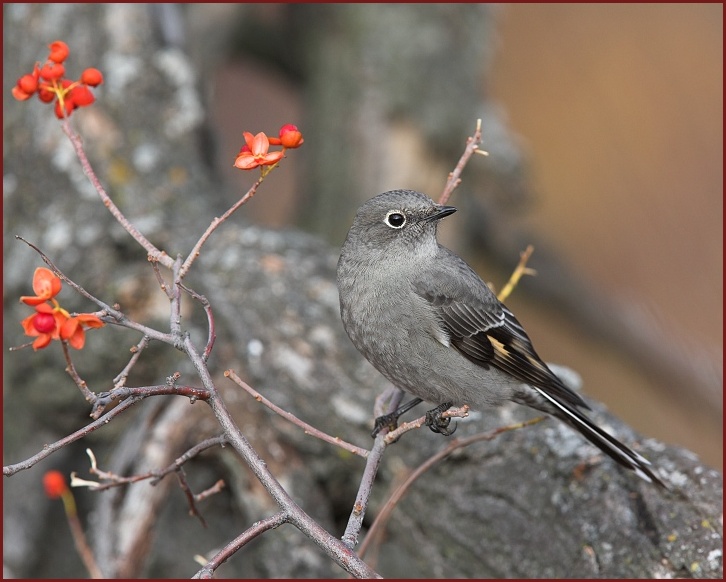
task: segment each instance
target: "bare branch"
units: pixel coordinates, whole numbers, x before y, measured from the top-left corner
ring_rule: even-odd
[[[187,335],[183,341],[183,347],[204,385],[210,393],[209,403],[229,442],[255,474],[257,478],[282,510],[287,513],[289,523],[294,525],[314,542],[330,557],[347,572],[356,577],[381,577],[369,567],[348,547],[324,529],[299,506],[270,472],[266,464],[242,433],[227,409],[225,403],[219,396],[206,364]]]
[[[150,339],[146,334],[138,343],[138,344],[130,349],[132,356],[124,368],[113,380],[114,388],[117,389],[124,386],[131,368],[135,365],[144,349],[148,346]]]
[[[86,175],[97,192],[103,203],[124,229],[146,250],[148,255],[165,266],[171,268],[172,260],[165,252],[158,249],[132,224],[128,220],[107,194],[96,175],[85,153],[82,143],[81,137],[72,130],[68,119],[66,118],[61,125],[62,129],[69,139],[74,149],[84,171]]]
[[[502,302],[506,300],[519,282],[522,276],[527,275],[536,275],[536,271],[533,269],[525,267],[534,250],[533,245],[529,245],[526,249],[520,253],[520,261],[510,277],[507,283],[498,294],[498,299]]]
[[[369,454],[354,505],[342,540],[351,550],[356,546],[359,533],[363,523],[373,485],[385,448],[399,439],[404,433],[425,425],[426,417],[424,416],[414,421],[403,424],[393,431],[385,428],[379,433]],[[453,408],[442,413],[442,417],[464,417],[468,415],[469,406],[465,406],[461,408]]]
[[[107,424],[114,418],[144,398],[139,396],[125,399],[116,407],[98,419],[79,430],[49,445],[45,445],[42,451],[24,461],[11,465],[3,466],[3,476],[11,476],[20,471],[28,469],[49,456],[56,451],[84,437]]]
[[[238,385],[251,395],[254,399],[263,404],[279,415],[296,425],[301,427],[305,433],[342,448],[352,453],[365,458],[369,455],[369,451],[367,450],[327,434],[301,420],[294,415],[282,409],[270,401],[245,382],[232,370],[227,370],[224,375],[229,377]]]
[[[193,263],[199,255],[202,247],[214,231],[238,209],[252,198],[261,184],[264,180],[267,174],[264,174],[253,184],[247,192],[220,217],[215,217],[207,229],[200,238],[184,262],[179,273],[179,280],[183,279]]]
[[[83,563],[90,575],[94,579],[100,579],[104,578],[91,549],[87,542],[80,520],[77,513],[68,516],[68,521],[76,549]]]
[[[220,479],[211,487],[195,495],[194,497],[196,502],[202,501],[222,491],[226,485],[224,480]]]
[[[87,383],[79,375],[72,361],[67,341],[62,339],[61,343],[62,349],[67,365],[65,370],[71,377],[81,391],[86,401],[92,404],[96,401],[96,395],[87,387]]]
[[[478,118],[474,134],[467,139],[467,143],[463,153],[453,172],[450,173],[443,191],[439,199],[439,204],[446,204],[449,198],[461,181],[461,175],[471,156],[475,153],[480,153],[487,155],[483,150],[479,150],[478,146],[481,140],[481,119]]]
[[[216,339],[215,323],[213,313],[209,302],[206,297],[197,293],[180,282],[177,284],[181,288],[195,299],[200,302],[207,316],[208,324],[208,339],[207,344],[201,358],[207,361],[212,350]]]
[[[104,392],[96,394],[96,401],[91,416],[96,418],[105,407],[116,401],[124,401],[129,398],[145,398],[150,396],[165,395],[176,395],[188,397],[192,403],[198,400],[207,401],[210,397],[209,391],[203,388],[165,384],[166,385],[159,385],[139,387],[121,387],[108,392]]]
[[[164,279],[158,266],[158,261],[155,260],[149,255],[148,260],[156,277],[158,282],[161,289],[167,296],[170,300],[172,297],[172,292]]]
[[[463,439],[454,439],[443,449],[431,457],[414,470],[405,481],[388,500],[381,510],[368,531],[366,538],[362,544],[358,554],[363,557],[371,544],[376,542],[376,538],[381,534],[394,508],[416,480],[437,463],[450,455],[456,450],[481,441],[489,441],[504,433],[538,423],[548,417],[537,417],[530,420],[497,428],[486,433],[479,433]]]
[[[206,521],[199,511],[196,506],[195,497],[188,484],[185,473],[182,467],[178,467],[175,471],[181,488],[184,493],[189,505],[189,514],[198,518],[205,529],[207,525]]]
[[[91,466],[89,472],[105,482],[84,480],[78,477],[76,473],[72,473],[71,486],[80,487],[87,487],[95,491],[101,491],[145,480],[150,480],[150,485],[155,486],[167,475],[175,472],[187,462],[205,450],[219,445],[224,446],[228,440],[222,435],[204,440],[187,451],[166,468],[153,470],[146,473],[127,477],[119,476],[112,472],[99,469],[94,455],[91,449],[85,449],[91,460]],[[219,487],[219,482],[206,492],[202,492],[194,497],[202,499],[201,495],[208,496],[215,492],[210,490]]]
[[[401,424],[394,430],[387,433],[384,438],[386,444],[391,444],[397,441],[402,435],[411,430],[417,429],[426,425],[426,415],[412,421]],[[468,416],[469,406],[465,405],[460,408],[451,408],[441,413],[441,418],[464,418]]]
[[[256,522],[253,525],[227,545],[218,553],[199,571],[191,578],[198,579],[209,579],[213,577],[214,571],[246,544],[268,530],[276,528],[288,521],[286,513],[283,510],[271,516]]]
[[[361,479],[357,496],[342,539],[343,543],[352,550],[357,545],[359,533],[363,523],[374,481],[386,446],[385,437],[382,431],[375,439],[374,445],[369,454],[367,459],[365,468]]]

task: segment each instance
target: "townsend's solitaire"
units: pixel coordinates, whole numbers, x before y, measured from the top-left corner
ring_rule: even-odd
[[[664,485],[651,469],[647,460],[592,423],[581,411],[589,408],[583,399],[564,384],[537,355],[523,327],[474,271],[458,256],[437,242],[436,234],[438,221],[456,211],[455,207],[438,205],[425,195],[411,190],[393,190],[374,197],[359,208],[341,251],[337,271],[341,316],[346,331],[356,348],[395,386],[417,397],[414,404],[423,400],[439,405],[432,413],[440,412],[453,405],[468,405],[474,408],[500,405],[507,401],[514,401],[555,416],[582,434],[609,456],[647,481]],[[450,434],[439,415],[426,415],[432,430]]]

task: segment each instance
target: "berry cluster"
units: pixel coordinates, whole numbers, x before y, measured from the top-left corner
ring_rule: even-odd
[[[95,87],[103,82],[103,75],[98,69],[88,68],[83,71],[79,80],[75,81],[65,78],[65,69],[64,62],[69,54],[68,45],[62,41],[55,41],[49,45],[50,51],[48,58],[45,64],[36,63],[31,73],[21,76],[12,90],[13,96],[18,100],[23,101],[28,99],[36,93],[41,102],[48,103],[53,103],[56,116],[60,119],[67,117],[77,108],[91,105],[96,99],[88,87]]]
[[[286,149],[293,149],[302,145],[304,140],[297,126],[290,124],[284,124],[279,131],[279,137],[268,137],[263,131],[255,135],[249,132],[242,132],[246,143],[240,150],[235,160],[234,166],[243,170],[249,170],[261,166],[272,166],[282,159]],[[282,150],[269,152],[269,145],[282,146]]]

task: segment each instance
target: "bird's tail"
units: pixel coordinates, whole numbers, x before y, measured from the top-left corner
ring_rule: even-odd
[[[648,482],[655,483],[667,489],[665,485],[650,467],[650,462],[640,455],[597,426],[583,414],[573,407],[560,401],[539,388],[532,386],[535,390],[551,404],[558,412],[557,416],[579,432],[592,443],[621,465],[633,471],[640,477]]]

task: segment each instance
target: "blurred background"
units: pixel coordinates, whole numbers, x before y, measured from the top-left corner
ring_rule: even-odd
[[[70,44],[69,78],[91,65],[104,70],[105,82],[96,92],[100,103],[72,115],[92,163],[112,198],[154,243],[172,253],[187,251],[207,224],[247,190],[254,177],[231,167],[247,131],[274,134],[283,123],[298,124],[306,140],[206,248],[190,283],[215,295],[219,306],[217,364],[253,370],[243,346],[265,309],[254,310],[251,297],[232,301],[235,289],[206,268],[213,246],[252,226],[303,230],[325,240],[335,257],[359,204],[388,188],[413,188],[437,199],[480,118],[487,157],[472,158],[451,201],[460,211],[441,225],[440,238],[500,289],[529,243],[536,247],[530,262],[538,276],[523,279],[508,302],[545,360],[569,366],[582,376],[585,396],[601,402],[644,436],[689,449],[714,468],[723,468],[723,5],[715,4],[3,4],[4,463],[15,463],[84,425],[89,415],[66,373],[60,350],[8,352],[27,341],[18,322],[29,314],[17,297],[27,294],[38,257],[13,237],[18,234],[40,246],[62,269],[141,321],[165,326],[168,308],[139,248],[98,203],[51,112],[36,101],[17,103],[9,89],[45,55],[47,43],[61,38]],[[15,575],[34,577],[82,576],[59,506],[43,499],[39,475],[50,467],[69,472],[85,466],[86,445],[111,464],[145,459],[127,441],[157,426],[173,405],[159,398],[4,483],[4,558]],[[73,361],[93,389],[109,389],[109,370],[122,370],[138,337],[132,332],[97,333]],[[88,495],[81,498],[100,557],[118,550],[107,533],[120,523],[108,495]],[[180,363],[154,343],[128,383],[156,384]],[[158,449],[172,455],[199,441],[203,428],[184,404],[180,419],[168,422],[178,430]],[[176,545],[150,565],[141,557],[119,561],[134,575],[187,576],[191,565],[175,566]],[[212,528],[222,544],[239,529],[238,508],[256,502],[252,484],[217,515],[229,528]],[[242,559],[230,575],[286,576],[272,538],[269,564],[256,570]],[[172,521],[156,544],[178,544],[180,531],[192,538],[183,506],[165,511]],[[270,365],[267,381],[282,399],[303,398],[302,408],[316,404]],[[347,469],[340,481],[319,478],[345,494],[351,485]],[[65,289],[69,309],[88,310],[87,302]],[[323,375],[329,392],[339,390],[341,379]],[[187,319],[194,333],[204,334],[205,320]],[[285,450],[309,445],[293,434]],[[309,464],[291,482],[315,477]],[[209,462],[209,475],[219,475],[221,467]],[[135,467],[121,465],[116,472],[130,475]],[[343,335],[336,315],[329,328]],[[129,495],[156,488],[128,488]]]
[[[154,226],[156,237],[172,237],[175,231],[161,228],[170,215],[163,207],[173,189],[196,184],[206,195],[192,197],[180,219],[194,228],[196,218],[222,211],[246,186],[248,177],[231,166],[246,131],[274,133],[285,122],[300,125],[307,143],[266,182],[267,191],[244,209],[244,218],[260,226],[302,228],[339,247],[360,202],[391,188],[414,188],[437,199],[479,117],[483,120],[483,145],[491,156],[472,159],[452,200],[461,211],[441,229],[442,240],[463,255],[489,282],[501,287],[528,243],[536,247],[531,263],[539,276],[525,279],[508,303],[528,329],[542,358],[572,367],[583,376],[585,394],[604,403],[643,434],[692,449],[715,467],[722,468],[723,228],[723,25],[721,4],[553,5],[510,4],[424,5],[149,4],[146,8],[15,5],[3,25],[38,41],[13,45],[13,35],[6,36],[4,109],[11,116],[20,111],[8,88],[43,52],[42,46],[65,33],[77,55],[106,69],[107,80],[99,92],[108,108],[78,114],[81,129],[98,142],[91,153],[121,205]],[[36,168],[29,182],[6,155],[5,190],[6,287],[28,280],[7,241],[14,223],[30,227],[49,206],[39,207],[12,192],[42,184]],[[147,119],[126,105],[132,95],[161,102],[166,90],[171,110],[157,114],[177,124],[152,146],[138,147],[139,135],[160,118]],[[187,128],[193,136],[194,161],[181,166],[171,154]],[[24,147],[33,142],[26,126],[13,131],[13,119],[6,117],[4,135]],[[61,143],[33,116],[45,152]],[[138,83],[133,63],[150,67]],[[164,158],[166,171],[149,170]]]
[[[476,90],[481,101],[470,109],[484,118],[483,147],[493,155],[473,160],[451,202],[470,211],[468,222],[460,214],[443,225],[442,236],[497,286],[501,286],[528,242],[536,246],[531,264],[539,271],[538,281],[525,280],[509,303],[527,327],[543,357],[572,367],[583,376],[585,393],[601,401],[645,435],[690,448],[714,466],[722,469],[723,227],[723,31],[722,4],[553,5],[503,4],[485,8],[487,17],[472,15],[480,30],[471,30],[462,22],[461,46],[447,45],[455,69],[466,59],[469,69],[452,73],[436,56],[439,50],[402,33],[401,42],[417,45],[426,74],[420,92],[413,92],[406,115],[390,114],[388,124],[374,116],[361,128],[361,112],[350,105],[332,131],[321,134],[309,95],[289,59],[280,67],[276,51],[265,52],[264,29],[283,30],[293,7],[257,6],[236,43],[236,54],[215,64],[209,107],[220,145],[217,161],[231,193],[239,190],[239,174],[230,165],[243,131],[271,131],[286,120],[296,120],[307,136],[356,149],[347,139],[379,140],[381,152],[367,152],[343,179],[326,170],[299,169],[301,178],[275,175],[276,195],[263,197],[248,209],[255,221],[275,227],[296,224],[325,236],[333,245],[340,245],[359,198],[397,187],[415,187],[436,198],[475,124],[474,115],[455,118],[457,144],[442,148],[431,142],[428,114],[449,119],[462,109],[447,104],[447,92]],[[416,12],[388,6],[375,12],[380,19],[409,18],[410,27],[421,25],[420,35],[436,36],[431,29],[452,27],[471,6],[453,10],[421,7]],[[390,101],[374,56],[363,53],[344,65],[356,66],[379,101]],[[329,195],[309,192],[327,179],[342,210],[329,215],[310,202]],[[220,6],[216,18],[204,9],[192,22],[230,18],[236,9]],[[483,47],[473,60],[462,53],[467,42]],[[326,80],[330,94],[344,90],[339,81]],[[299,7],[315,22],[313,7]],[[456,75],[470,76],[463,87]]]

